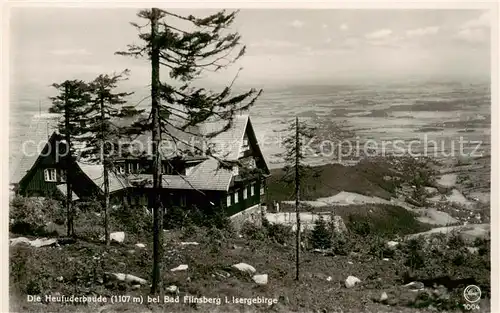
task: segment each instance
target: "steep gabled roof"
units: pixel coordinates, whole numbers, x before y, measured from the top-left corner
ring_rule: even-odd
[[[211,138],[207,138],[208,143],[213,145],[214,155],[225,160],[232,161],[238,160],[239,156],[240,148],[242,144],[246,128],[249,121],[248,115],[237,115],[232,122],[231,128]],[[225,122],[222,123],[214,122],[200,124],[200,134],[205,135],[221,131],[225,124]]]
[[[223,160],[232,161],[238,160],[241,146],[247,129],[254,135],[250,120],[247,115],[239,115],[234,118],[231,128],[211,138],[207,138],[207,134],[219,131],[225,126],[224,122],[216,122],[204,123],[196,127],[191,128],[188,133],[183,133],[174,128],[168,129],[187,142],[205,143],[211,146],[215,156]],[[227,191],[233,179],[233,171],[218,167],[218,161],[213,158],[207,158],[191,169],[188,175],[163,175],[163,188],[172,189],[189,189],[208,190]],[[49,117],[38,118],[28,133],[27,139],[38,141],[47,141],[47,130],[55,132],[61,116],[53,114]],[[126,176],[109,172],[110,192],[128,188],[134,185],[130,182],[136,179],[143,180],[152,180],[152,175],[144,174]],[[97,185],[103,191],[103,166],[98,164],[88,164],[77,161],[77,165],[87,177]],[[20,180],[35,163],[38,156],[35,152],[33,157],[22,159],[21,165],[16,172]],[[150,133],[138,137],[139,142],[146,143],[150,141]],[[268,168],[256,141],[257,151],[262,158],[267,173]],[[120,121],[125,124],[130,124],[130,121]],[[185,144],[182,148],[189,148]]]
[[[43,150],[38,150],[42,147],[41,143],[47,143],[49,138],[57,131],[58,126],[61,116],[58,114],[52,114],[48,113],[46,114],[36,115],[33,117],[29,127],[23,134],[19,134],[22,136],[21,144],[23,145],[21,151],[17,164],[14,167],[10,174],[10,183],[15,184],[19,183],[24,176],[30,171],[39,157],[39,155]]]
[[[102,190],[104,189],[104,170],[103,165],[95,164],[87,164],[80,162],[76,162],[78,166],[86,176],[96,184],[96,186]],[[109,187],[110,193],[123,189],[130,187],[128,180],[123,176],[109,171]]]

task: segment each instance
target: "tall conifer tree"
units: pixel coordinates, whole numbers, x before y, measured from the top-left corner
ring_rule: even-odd
[[[153,265],[151,294],[161,292],[161,266],[163,234],[162,225],[164,211],[160,195],[162,186],[161,177],[161,163],[160,142],[165,136],[177,143],[183,140],[167,130],[167,126],[186,133],[191,127],[207,121],[219,121],[221,128],[205,136],[211,137],[228,130],[232,125],[235,114],[250,107],[262,92],[253,89],[241,94],[232,94],[232,87],[235,79],[219,92],[213,92],[195,85],[196,79],[206,72],[215,72],[228,67],[245,54],[245,47],[240,44],[241,36],[229,28],[236,18],[237,12],[226,13],[222,11],[203,18],[197,18],[191,15],[185,16],[157,8],[139,11],[138,16],[145,24],[131,23],[138,30],[142,45],[129,45],[127,51],[117,52],[119,54],[148,59],[151,67],[151,116],[135,126],[139,132],[152,132],[153,174],[153,192],[154,196],[153,207],[154,224],[153,235]],[[160,70],[165,70],[170,78],[167,82],[160,80]],[[223,167],[227,165],[220,160]]]
[[[50,98],[53,104],[49,109],[49,113],[58,113],[63,115],[62,121],[59,125],[59,132],[64,137],[65,147],[65,151],[61,153],[61,151],[57,151],[59,157],[60,153],[61,159],[56,161],[61,163],[65,171],[67,190],[66,200],[67,222],[67,236],[75,236],[74,225],[74,213],[72,205],[72,194],[71,186],[73,182],[73,176],[71,170],[75,157],[75,145],[78,141],[77,137],[84,132],[84,128],[81,123],[85,120],[85,114],[90,98],[89,86],[84,81],[78,80],[67,80],[61,83],[54,83],[52,86],[57,89],[58,95]]]

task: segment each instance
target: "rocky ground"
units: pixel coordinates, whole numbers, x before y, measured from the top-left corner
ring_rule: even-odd
[[[332,246],[327,249],[315,249],[309,241],[310,230],[304,231],[301,249],[300,281],[295,280],[295,253],[293,233],[279,228],[256,227],[243,229],[239,234],[193,227],[165,233],[163,292],[174,300],[179,296],[179,303],[146,303],[149,292],[152,253],[149,241],[134,231],[113,233],[113,245],[107,248],[94,235],[92,240],[82,239],[75,241],[55,237],[47,239],[11,233],[10,262],[11,311],[19,312],[264,312],[427,312],[464,310],[464,287],[472,284],[480,286],[483,298],[477,303],[480,312],[489,312],[490,249],[489,244],[489,203],[485,195],[489,190],[489,185],[485,183],[487,162],[483,159],[471,164],[439,164],[435,178],[425,188],[424,196],[414,202],[415,187],[404,182],[395,187],[389,183],[398,172],[365,165],[360,168],[352,167],[357,174],[351,176],[364,181],[367,192],[362,194],[355,182],[343,181],[340,185],[330,186],[335,192],[328,194],[325,188],[319,191],[320,197],[309,197],[308,214],[327,211],[341,217],[338,222],[344,225],[332,232]],[[107,303],[83,305],[64,305],[60,303],[28,302],[27,295],[102,296],[109,300],[120,299],[125,303]],[[221,305],[188,303],[189,296],[221,299]],[[232,297],[246,301],[259,298],[272,304],[235,304]],[[382,235],[379,230],[389,228],[393,233]],[[285,203],[281,210],[292,210]],[[133,303],[134,299],[142,299],[143,303]],[[84,221],[91,224],[90,214]]]
[[[196,296],[210,298],[268,298],[278,303],[245,305],[232,303],[226,304],[153,304],[138,306],[131,303],[82,306],[65,306],[58,303],[30,303],[26,301],[27,294],[54,295],[79,295],[112,297],[118,295],[147,298],[148,292],[151,251],[149,244],[115,243],[108,249],[101,244],[85,242],[70,243],[46,241],[47,246],[33,245],[17,240],[11,247],[11,257],[18,262],[11,264],[11,291],[14,296],[11,301],[12,311],[25,312],[233,312],[426,312],[441,310],[440,305],[453,305],[457,310],[464,302],[461,293],[464,287],[454,288],[453,284],[456,278],[440,281],[425,280],[413,282],[413,278],[404,278],[406,254],[404,241],[381,242],[380,255],[359,243],[342,253],[325,250],[304,249],[302,253],[300,281],[295,281],[294,255],[293,239],[286,245],[243,237],[213,239],[212,235],[201,232],[188,237],[178,233],[165,233],[164,275],[165,293],[172,297]],[[487,295],[480,304],[482,311],[487,311],[489,305]],[[482,258],[477,251],[467,251],[470,258]],[[485,284],[477,281],[478,277],[466,272],[475,284]]]

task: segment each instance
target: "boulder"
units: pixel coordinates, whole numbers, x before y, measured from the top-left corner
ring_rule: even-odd
[[[479,250],[479,248],[477,247],[467,247],[468,250],[470,254],[478,254]]]
[[[395,241],[388,241],[386,244],[387,247],[391,249],[395,249],[399,244],[399,242]]]
[[[383,303],[387,301],[388,300],[388,296],[386,292],[383,292],[380,297],[379,301]]]
[[[38,247],[49,246],[55,246],[57,243],[57,239],[49,239],[43,238],[41,239],[36,239],[30,242],[30,245],[34,247]]]
[[[180,271],[184,271],[188,269],[188,265],[182,264],[177,267],[173,268],[170,270],[171,272]]]
[[[115,241],[121,243],[124,241],[125,237],[125,232],[114,232],[110,234],[110,239],[111,241]]]
[[[362,281],[358,278],[354,276],[348,276],[346,280],[345,279],[345,284],[346,288],[351,288],[353,287],[357,284],[361,282]]]
[[[266,285],[268,282],[268,275],[266,274],[258,274],[260,275],[255,275],[252,277],[253,281],[259,285]]]
[[[411,290],[415,290],[415,291],[424,289],[424,284],[421,282],[415,281],[417,282],[411,282],[403,286]]]
[[[251,275],[253,275],[256,271],[256,269],[252,266],[248,264],[244,263],[237,263],[239,264],[234,264],[232,267],[240,271],[240,272],[247,273]]]
[[[199,243],[197,242],[182,242],[179,244],[184,245],[199,245]]]
[[[112,273],[106,272],[106,274],[112,278],[117,279],[115,280],[123,281],[128,283],[141,284],[141,285],[146,284],[147,281],[146,280],[130,274],[118,273]]]
[[[430,195],[434,195],[434,194],[438,193],[438,189],[434,187],[424,187],[425,191]]]
[[[15,246],[22,243],[30,245],[30,240],[28,238],[24,237],[20,237],[16,238],[10,239],[10,244],[11,246]]]

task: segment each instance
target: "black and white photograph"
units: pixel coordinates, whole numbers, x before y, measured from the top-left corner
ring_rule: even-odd
[[[10,5],[7,9],[8,57],[3,59],[8,69],[8,125],[8,190],[8,288],[9,312],[76,313],[245,312],[309,313],[354,312],[494,312],[491,240],[491,204],[498,203],[498,193],[492,192],[495,137],[498,40],[497,3],[417,7],[383,6],[278,7],[225,5],[172,5],[162,2],[119,6]]]

